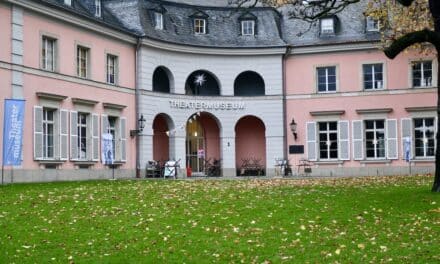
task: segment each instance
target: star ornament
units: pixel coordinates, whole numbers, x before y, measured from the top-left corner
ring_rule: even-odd
[[[206,81],[206,79],[205,74],[200,74],[196,76],[195,77],[194,83],[199,86],[202,86]]]

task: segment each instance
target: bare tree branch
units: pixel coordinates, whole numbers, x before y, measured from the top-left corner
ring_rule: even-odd
[[[440,48],[440,35],[433,31],[426,29],[423,30],[409,33],[394,41],[391,46],[385,49],[384,53],[388,58],[393,59],[400,53],[409,47],[417,43],[421,43],[428,42],[432,44],[437,48]]]

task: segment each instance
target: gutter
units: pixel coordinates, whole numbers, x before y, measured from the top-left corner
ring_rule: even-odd
[[[142,37],[138,37],[137,40],[136,44],[135,57],[135,107],[135,120],[136,128],[139,129],[138,119],[140,115],[140,109],[139,111],[140,101],[140,91],[138,74],[138,70],[140,67],[139,65],[140,61],[139,57],[139,53],[141,46],[142,41]],[[140,138],[139,140],[140,135],[138,134],[136,137],[136,178],[141,178],[141,174],[140,153]]]
[[[282,86],[283,96],[282,102],[283,106],[283,142],[284,146],[283,151],[284,159],[288,161],[288,153],[287,148],[288,150],[287,133],[288,130],[287,125],[287,92],[286,81],[287,77],[286,64],[287,59],[290,54],[292,50],[292,45],[286,45],[286,50],[282,57],[282,74],[283,82]]]

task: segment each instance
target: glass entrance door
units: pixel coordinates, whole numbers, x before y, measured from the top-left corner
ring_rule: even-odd
[[[193,176],[201,176],[205,174],[204,168],[205,166],[205,141],[203,129],[199,121],[194,119],[192,122],[187,122],[187,129],[186,152],[186,161],[187,167],[191,167]]]

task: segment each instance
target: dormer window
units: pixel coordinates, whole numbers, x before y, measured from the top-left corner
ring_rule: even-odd
[[[206,21],[205,19],[197,18],[195,19],[194,20],[194,30],[195,34],[206,34]]]
[[[101,17],[101,0],[95,0],[95,16],[97,17]]]
[[[335,21],[333,17],[329,18],[324,18],[320,20],[320,24],[321,32],[322,35],[330,35],[335,34]]]
[[[155,29],[159,30],[163,30],[163,14],[159,12],[154,12],[154,17]]]
[[[367,17],[366,20],[366,31],[369,32],[378,32],[380,24],[379,25],[379,20],[375,19],[372,17]]]
[[[71,0],[64,0],[64,4],[67,5],[71,6]]]
[[[250,36],[255,34],[255,21],[253,20],[242,20],[241,23],[242,35],[246,35]]]

